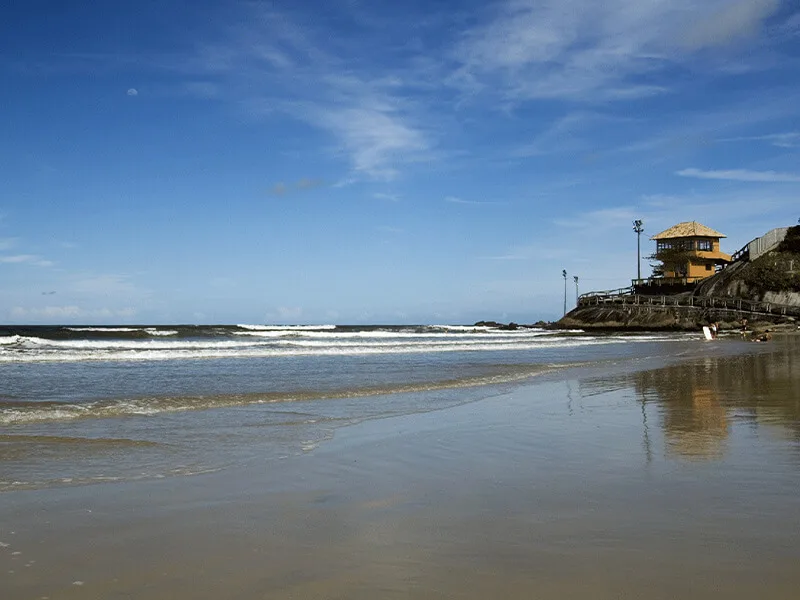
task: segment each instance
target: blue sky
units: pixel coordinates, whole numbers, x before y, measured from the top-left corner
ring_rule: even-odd
[[[172,0],[103,3],[20,0],[4,6],[0,30],[0,323],[468,323],[482,318],[528,322],[561,316],[564,268],[569,274],[569,301],[574,301],[573,274],[579,277],[580,292],[626,286],[636,274],[636,237],[630,221],[644,219],[643,255],[653,251],[648,237],[680,221],[697,220],[728,235],[722,249],[732,252],[773,227],[796,224],[800,212],[800,3],[786,0],[595,0],[239,2]]]

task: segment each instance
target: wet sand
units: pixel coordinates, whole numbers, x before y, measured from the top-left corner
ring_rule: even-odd
[[[589,370],[551,377],[481,401],[438,411],[370,421],[338,430],[334,439],[304,455],[201,476],[0,494],[0,598],[54,598],[213,599],[222,598],[601,598],[797,598],[800,581],[800,338],[782,338],[769,345],[652,369],[604,374]]]

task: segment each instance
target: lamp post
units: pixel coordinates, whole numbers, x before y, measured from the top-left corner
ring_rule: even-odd
[[[643,225],[643,221],[638,219],[633,221],[633,229],[637,234],[637,280],[641,280],[641,261],[640,238],[641,234],[644,229]]]
[[[579,277],[576,275],[573,277],[575,285],[576,303],[576,308],[578,304],[579,294],[579,289],[578,285],[579,281]]]
[[[567,272],[564,268],[564,270],[562,270],[562,275],[564,279],[564,306],[563,311],[564,315],[566,315],[567,309],[566,309],[567,287]]]

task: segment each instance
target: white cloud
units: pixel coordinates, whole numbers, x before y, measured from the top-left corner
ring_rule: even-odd
[[[568,219],[553,219],[554,224],[568,229],[587,230],[594,232],[600,232],[604,235],[612,231],[630,228],[633,220],[642,219],[642,212],[635,206],[616,206],[574,214]]]
[[[368,98],[363,99],[352,99],[349,106],[342,107],[332,106],[322,106],[314,108],[304,114],[304,118],[309,119],[334,134],[349,154],[353,170],[376,180],[388,181],[397,178],[400,165],[418,160],[421,154],[428,150],[429,144],[422,132],[409,123],[407,118],[395,107],[389,97],[374,101]]]
[[[397,194],[378,192],[372,194],[372,198],[379,200],[385,200],[393,202],[397,202],[400,198]]]
[[[774,146],[784,148],[792,148],[800,146],[800,132],[785,132],[755,136],[744,136],[720,139],[720,141],[725,142],[754,141],[764,141],[769,142]]]
[[[499,204],[492,202],[480,201],[468,200],[453,196],[446,196],[444,199],[445,202],[457,204],[470,205],[478,205]]]
[[[41,267],[49,267],[54,265],[53,261],[46,260],[36,255],[24,254],[18,255],[0,256],[0,263],[11,264],[28,264]]]
[[[269,118],[286,114],[331,134],[336,141],[335,154],[346,155],[355,178],[387,181],[396,178],[404,165],[422,160],[433,145],[420,123],[423,119],[417,106],[405,101],[401,84],[396,77],[388,76],[364,55],[364,49],[341,40],[333,41],[327,32],[316,31],[313,19],[304,27],[295,24],[289,16],[262,6],[253,6],[247,24],[232,28],[233,35],[225,42],[204,47],[192,63],[204,75],[223,79],[214,85],[217,96],[233,102],[256,118]]]
[[[622,117],[613,117],[603,114],[584,111],[573,111],[549,123],[534,137],[532,141],[518,148],[512,155],[519,157],[540,156],[558,153],[574,153],[587,152],[591,146],[587,139],[581,136],[587,128],[596,123],[619,122],[630,120]]]
[[[697,49],[725,45],[744,37],[752,36],[757,33],[765,19],[773,14],[780,7],[780,0],[740,0],[736,2],[728,2],[728,6],[722,6],[712,14],[698,20],[690,27],[682,38],[683,43],[692,49]]]
[[[741,169],[727,170],[715,170],[707,171],[694,168],[687,168],[676,172],[677,175],[684,177],[690,177],[702,179],[723,180],[745,182],[795,183],[800,182],[800,175],[771,171],[754,171]]]
[[[509,100],[562,98],[586,101],[631,99],[659,94],[668,90],[647,80],[649,75],[688,58],[691,53],[702,48],[720,47],[758,31],[761,25],[778,7],[778,0],[707,0],[701,3],[694,0],[650,1],[632,0],[507,0],[488,20],[465,33],[451,56],[460,66],[451,81],[472,93],[499,91]]]
[[[137,89],[133,88],[129,88],[126,93],[127,95],[131,97],[138,96],[139,93]]]

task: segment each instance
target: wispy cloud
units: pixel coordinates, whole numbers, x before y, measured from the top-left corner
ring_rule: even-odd
[[[477,201],[473,200],[463,199],[459,197],[451,196],[446,196],[444,199],[445,202],[456,204],[467,205],[495,205],[502,204],[498,202],[482,201]]]
[[[393,202],[397,202],[400,198],[399,195],[392,193],[377,192],[372,194],[372,198],[379,200],[384,200]]]
[[[36,255],[24,254],[14,255],[0,256],[0,263],[11,264],[28,264],[40,267],[50,267],[54,265],[53,261],[46,260]]]
[[[792,148],[800,146],[800,132],[786,132],[782,133],[777,133],[754,136],[743,136],[720,139],[721,142],[761,141],[768,142],[777,147],[786,148]]]
[[[423,160],[434,145],[423,124],[424,116],[418,106],[408,101],[403,83],[399,78],[388,76],[365,56],[363,47],[353,48],[332,39],[327,32],[316,31],[311,19],[300,25],[289,14],[260,6],[250,6],[249,23],[233,28],[227,40],[200,48],[191,65],[199,73],[211,81],[198,91],[208,98],[205,88],[213,84],[215,96],[232,102],[260,118],[287,115],[325,131],[336,140],[335,154],[346,156],[353,174],[359,178],[384,181],[395,179],[406,164]]]
[[[778,8],[779,0],[711,0],[701,3],[691,0],[673,0],[669,2],[643,2],[639,0],[610,0],[602,3],[591,0],[508,0],[497,10],[488,9],[490,20],[466,32],[454,53],[454,59],[461,65],[453,79],[454,83],[475,93],[499,89],[508,100],[545,99],[565,99],[589,101],[634,99],[664,93],[669,89],[651,82],[650,75],[687,59],[689,55],[702,49],[723,47],[755,33]]]
[[[553,224],[568,229],[595,233],[600,232],[603,236],[610,232],[630,229],[632,221],[643,217],[641,210],[633,206],[613,206],[606,208],[574,214],[569,218],[558,218],[552,220]]]
[[[387,98],[374,102],[368,98],[354,99],[350,105],[342,107],[326,106],[316,107],[304,114],[305,118],[309,119],[335,135],[349,155],[353,170],[371,179],[387,181],[395,179],[399,173],[399,166],[419,160],[429,149],[430,145],[424,134],[410,123],[399,111],[391,106],[392,102],[386,102]]]
[[[756,34],[766,19],[778,10],[781,0],[738,0],[717,5],[714,13],[706,15],[692,23],[681,39],[682,43],[692,49],[721,46]]]
[[[742,182],[796,183],[800,181],[800,175],[773,171],[754,171],[741,169],[729,170],[713,170],[707,171],[694,168],[687,168],[676,172],[678,176],[703,179],[737,181]]]

